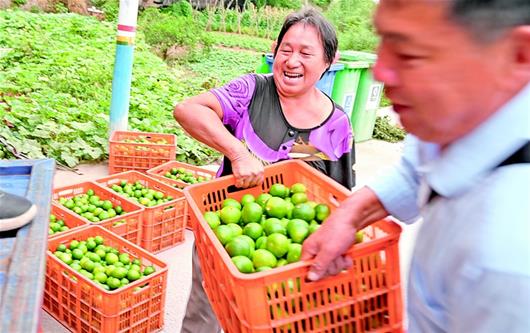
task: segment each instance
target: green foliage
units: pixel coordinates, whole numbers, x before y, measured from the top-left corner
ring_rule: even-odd
[[[68,13],[69,11],[67,7],[61,2],[57,2],[54,7],[55,14],[56,13]]]
[[[239,48],[258,51],[261,52],[270,52],[273,41],[268,39],[240,34],[217,32],[212,31],[207,33],[213,41],[214,45],[216,45],[233,48]]]
[[[331,2],[331,0],[311,0],[311,4],[314,6],[316,6],[322,8],[327,8]]]
[[[0,11],[0,70],[0,134],[20,152],[34,158],[51,157],[70,166],[74,166],[82,161],[104,160],[108,153],[108,126],[112,77],[115,49],[115,24],[100,22],[93,18],[71,14],[32,14],[25,11]],[[189,77],[189,73],[172,71],[161,59],[153,55],[139,33],[136,44],[129,114],[129,124],[132,129],[177,134],[179,159],[198,164],[206,163],[220,155],[187,137],[171,116],[174,102],[203,91],[201,80]]]
[[[377,117],[376,120],[373,134],[373,138],[393,143],[401,141],[405,138],[406,132],[401,128],[391,124],[390,119],[387,115],[383,117]]]
[[[253,73],[260,62],[259,54],[253,52],[232,50],[227,49],[213,48],[210,54],[201,58],[197,63],[190,63],[185,66],[203,80],[202,85],[204,89],[210,89],[226,83],[246,73]]]
[[[178,0],[180,1],[176,2],[169,6],[161,9],[161,12],[170,14],[177,17],[181,16],[186,17],[192,17],[193,15],[193,8],[189,1],[183,0]]]
[[[17,7],[25,5],[27,2],[27,0],[12,0],[12,3]]]
[[[286,8],[291,9],[298,9],[302,7],[302,1],[298,0],[267,0],[266,3],[268,5],[274,7]]]
[[[168,49],[173,46],[180,46],[185,47],[185,52],[176,60],[185,61],[196,61],[202,52],[208,52],[211,45],[212,41],[204,31],[204,28],[194,22],[192,16],[175,16],[172,11],[166,13],[162,12],[155,8],[147,8],[140,17],[139,30],[143,32],[147,43],[153,46],[165,57]]]
[[[339,47],[342,50],[352,50],[374,52],[378,41],[372,23],[372,17],[375,6],[373,0],[337,0],[331,2],[325,15],[334,25],[338,31]]]
[[[275,38],[279,32],[286,16],[293,11],[292,9],[265,7],[261,8],[250,5],[247,9],[242,12],[230,9],[214,8],[200,12],[195,18],[209,30],[228,32],[239,32],[248,35],[271,39]]]
[[[114,22],[116,22],[118,17],[119,11],[119,0],[107,0],[102,4],[101,9],[104,13],[106,22],[107,21]]]

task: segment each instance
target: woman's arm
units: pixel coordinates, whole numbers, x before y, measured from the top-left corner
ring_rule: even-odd
[[[232,171],[237,180],[235,186],[242,187],[250,187],[260,184],[263,180],[263,165],[251,155],[243,144],[226,129],[222,122],[223,114],[222,107],[215,95],[210,92],[206,92],[176,105],[173,113],[174,117],[180,124],[192,137],[224,154],[232,162]]]

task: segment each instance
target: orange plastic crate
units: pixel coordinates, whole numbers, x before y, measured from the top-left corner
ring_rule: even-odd
[[[139,247],[98,226],[90,226],[75,232],[67,233],[49,241],[47,256],[46,276],[44,293],[43,308],[58,321],[73,332],[103,332],[107,333],[126,332],[130,333],[141,332],[154,332],[160,330],[164,324],[164,316],[165,298],[167,286],[167,265]],[[153,273],[114,291],[107,291],[68,266],[52,254],[59,244],[67,244],[73,239],[82,240],[100,235],[105,239],[105,244],[116,248],[121,252],[128,252],[131,259],[140,259],[145,266],[153,265],[156,271]]]
[[[156,253],[176,245],[184,241],[184,230],[187,219],[187,205],[183,192],[154,178],[136,171],[129,171],[96,180],[96,182],[106,187],[118,184],[123,180],[132,183],[138,181],[144,186],[161,192],[174,198],[174,200],[158,205],[144,208],[142,221],[142,239],[141,246],[151,252]],[[109,188],[107,189],[121,196],[121,195]]]
[[[125,199],[110,189],[108,190],[93,182],[83,182],[83,183],[72,185],[65,187],[54,189],[53,196],[54,203],[64,209],[64,214],[72,216],[85,222],[91,225],[99,225],[135,244],[140,245],[142,238],[142,221],[143,207],[130,201]],[[113,204],[113,206],[120,205],[126,213],[109,219],[94,223],[63,206],[58,201],[60,197],[71,198],[80,194],[86,193],[90,189],[103,200],[110,200]],[[125,223],[114,225],[114,223],[123,220]]]
[[[210,171],[203,168],[188,164],[176,161],[170,161],[163,164],[148,170],[147,169],[147,174],[164,182],[178,188],[182,189],[186,187],[192,185],[180,180],[176,180],[163,176],[173,168],[182,168],[188,171],[192,172],[195,177],[208,177],[212,179],[216,176],[216,172]]]
[[[185,182],[178,180],[171,179],[163,176],[173,168],[183,168],[188,171],[191,171],[195,177],[201,176],[205,177],[209,177],[212,179],[216,176],[216,172],[210,171],[199,167],[184,163],[175,161],[170,161],[154,168],[148,170],[147,174],[166,183],[178,188],[182,189],[186,187],[192,185]],[[189,229],[191,229],[191,225],[188,217],[188,222],[186,226]]]
[[[224,331],[232,333],[242,332],[403,332],[398,243],[401,228],[389,220],[382,220],[365,229],[365,242],[355,245],[348,253],[354,263],[352,268],[337,275],[317,282],[305,281],[311,262],[299,262],[259,273],[247,274],[240,273],[202,216],[203,212],[218,210],[225,198],[230,197],[239,200],[246,192],[256,196],[268,190],[273,183],[282,183],[289,186],[298,182],[305,183],[309,200],[328,204],[333,209],[350,193],[341,186],[301,161],[287,161],[265,167],[265,181],[261,186],[243,190],[236,189],[233,176],[224,177],[202,184],[187,187],[184,191],[189,204],[190,216],[194,221],[195,242],[201,263],[205,290]]]
[[[112,174],[125,171],[134,170],[142,172],[171,160],[175,160],[176,148],[176,136],[173,134],[167,134],[143,132],[121,131],[114,131],[109,141],[109,173]],[[145,143],[123,142],[123,140],[134,140],[144,136],[150,143]],[[156,144],[160,140],[165,140],[168,144]]]
[[[50,213],[56,216],[57,220],[63,220],[65,224],[69,229],[69,230],[62,232],[56,233],[52,235],[49,235],[49,238],[54,238],[65,233],[73,231],[89,225],[86,219],[81,219],[80,215],[74,214],[70,214],[67,208],[63,207],[59,204],[51,204],[51,209]]]

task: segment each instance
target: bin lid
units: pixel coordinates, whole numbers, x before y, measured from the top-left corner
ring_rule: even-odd
[[[343,69],[344,68],[344,64],[342,63],[335,63],[331,65],[329,70],[327,71],[339,71]]]
[[[377,55],[372,53],[357,51],[349,50],[345,50],[347,51],[341,51],[340,54],[340,60],[349,61],[364,61],[369,62],[374,64],[377,59]]]
[[[341,59],[342,60],[339,60],[340,63],[344,65],[344,69],[362,69],[369,68],[374,64],[369,62],[363,61],[345,61]]]

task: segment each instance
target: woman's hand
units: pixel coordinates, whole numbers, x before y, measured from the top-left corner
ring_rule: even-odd
[[[258,159],[254,157],[247,151],[243,151],[230,159],[232,166],[232,172],[236,179],[236,187],[243,188],[253,187],[259,185],[263,182],[264,178],[264,168],[262,163]]]

